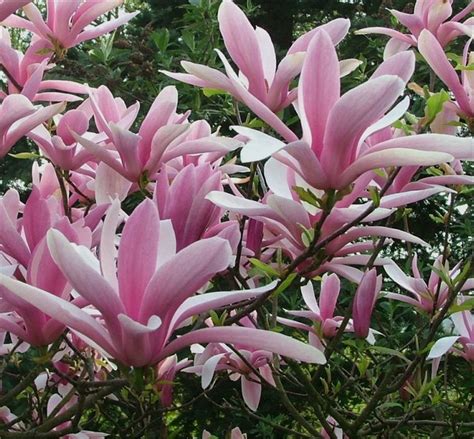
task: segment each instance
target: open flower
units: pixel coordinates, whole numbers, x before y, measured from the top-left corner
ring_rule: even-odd
[[[63,107],[62,103],[52,105],[45,107],[35,107],[24,95],[9,95],[3,101],[0,106],[0,158],[4,157],[17,142],[30,131],[48,120],[62,111]]]
[[[61,0],[52,0],[47,2],[47,20],[43,19],[41,12],[34,4],[27,4],[23,9],[27,19],[16,16],[10,16],[4,21],[4,25],[29,30],[41,39],[51,42],[56,50],[60,51],[68,49],[81,43],[108,33],[131,20],[138,12],[123,14],[118,18],[93,27],[92,23],[104,14],[121,5],[124,0],[69,0],[65,2]]]
[[[420,35],[425,29],[431,32],[439,42],[442,47],[446,46],[454,39],[458,36],[464,34],[472,37],[474,22],[473,17],[469,18],[462,23],[461,20],[470,14],[474,9],[474,4],[472,2],[461,11],[449,20],[452,14],[452,6],[453,0],[417,0],[414,9],[414,13],[410,14],[394,10],[390,11],[398,20],[402,25],[409,29],[412,34],[405,34],[390,28],[380,27],[372,27],[359,30],[355,33],[362,34],[381,34],[389,36],[391,38],[385,49],[385,57],[388,57],[399,51],[418,44]]]
[[[224,0],[220,5],[218,17],[220,29],[227,50],[239,70],[237,75],[223,54],[216,50],[225,67],[226,74],[206,66],[183,61],[182,65],[187,74],[164,72],[168,76],[183,82],[202,87],[224,90],[246,105],[263,120],[270,124],[279,126],[283,132],[292,137],[292,133],[275,114],[291,104],[297,97],[296,89],[290,90],[292,80],[300,74],[307,47],[317,29],[324,29],[330,36],[335,46],[347,35],[350,24],[348,19],[337,19],[323,25],[303,35],[292,45],[287,54],[277,66],[275,50],[270,35],[263,29],[258,27],[254,29],[242,10],[230,0]],[[357,60],[345,60],[341,65],[342,74],[347,74],[361,63]]]
[[[0,275],[0,285],[8,290],[13,295],[27,302],[82,335],[86,340],[124,364],[139,367],[155,364],[190,344],[213,342],[236,343],[251,347],[257,347],[302,361],[321,363],[325,361],[324,355],[313,347],[280,334],[248,328],[230,327],[206,328],[190,332],[171,341],[174,331],[196,314],[257,296],[271,289],[273,285],[253,290],[212,293],[191,297],[219,272],[225,270],[232,261],[232,253],[228,241],[215,237],[198,241],[176,253],[176,240],[169,221],[160,222],[157,209],[152,200],[145,200],[136,208],[124,227],[118,253],[114,243],[115,231],[119,221],[120,203],[114,202],[105,219],[100,246],[100,262],[86,248],[74,245],[59,231],[53,230],[48,233],[48,245],[54,259],[74,289],[100,312],[102,318],[98,320],[88,313],[64,299],[22,282]]]
[[[369,137],[391,125],[405,113],[408,107],[408,99],[404,100],[389,111],[403,92],[414,68],[414,55],[410,52],[402,52],[385,61],[368,81],[340,96],[339,64],[336,51],[330,38],[324,30],[319,30],[312,39],[303,66],[298,89],[298,108],[303,130],[302,141],[292,141],[288,144],[255,130],[244,127],[232,127],[250,140],[242,150],[241,158],[244,163],[262,160],[271,156],[293,168],[311,187],[319,189],[343,189],[349,187],[357,178],[370,170],[395,166],[428,166],[450,161],[454,158],[473,159],[474,140],[458,138],[448,135],[421,135],[392,138],[372,146],[365,142]]]

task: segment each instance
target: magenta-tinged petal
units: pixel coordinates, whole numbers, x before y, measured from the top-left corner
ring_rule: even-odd
[[[261,54],[258,40],[255,31],[245,15],[232,1],[224,0],[221,4],[218,14],[219,27],[229,54],[245,76],[249,81],[249,91],[264,103],[266,91],[265,81]]]
[[[401,24],[409,29],[411,33],[417,37],[424,27],[422,20],[415,14],[411,14],[405,13],[395,10],[389,10],[398,20]]]
[[[415,279],[407,276],[396,264],[387,264],[384,268],[389,277],[399,285],[406,290],[416,295],[420,292],[427,289],[426,285],[423,280],[419,279]]]
[[[262,287],[253,289],[238,291],[215,292],[198,295],[188,298],[180,305],[172,319],[169,330],[170,333],[183,322],[190,317],[196,315],[209,311],[211,309],[217,309],[223,306],[244,301],[250,298],[257,297],[275,288],[276,284],[276,281]]]
[[[375,71],[371,77],[373,79],[385,75],[395,75],[399,77],[406,83],[409,81],[413,74],[415,69],[415,56],[414,52],[410,51],[403,51],[392,56],[386,59]]]
[[[245,376],[241,376],[241,384],[242,396],[245,403],[251,411],[257,411],[260,400],[261,394],[261,384],[246,378]]]
[[[369,81],[351,90],[341,97],[332,109],[328,120],[324,138],[324,145],[321,156],[321,163],[324,169],[331,169],[330,180],[334,187],[341,187],[339,183],[342,171],[349,165],[359,138],[365,130],[383,116],[388,109],[392,106],[405,88],[403,81],[398,76],[387,75]],[[341,121],[350,121],[350,123],[345,123],[341,125]]]
[[[361,155],[367,155],[376,152],[393,148],[408,149],[423,151],[430,153],[435,153],[439,152],[449,154],[457,159],[464,160],[474,160],[474,140],[471,136],[463,138],[444,134],[418,134],[420,135],[394,138],[377,144],[366,151]]]
[[[424,30],[420,35],[418,42],[418,49],[436,74],[449,88],[453,93],[460,107],[469,115],[474,115],[474,110],[456,72],[448,60],[443,49],[436,38],[428,30]]]
[[[369,271],[365,273],[357,290],[354,298],[353,307],[353,325],[355,334],[361,338],[365,338],[368,336],[372,312],[382,285],[382,276],[377,277],[377,273],[375,267]]]
[[[340,282],[338,277],[335,273],[328,276],[326,274],[323,278],[321,285],[321,291],[319,300],[320,312],[321,318],[324,320],[328,319],[333,318],[334,314],[335,308],[339,294],[340,288]]]
[[[330,37],[334,45],[338,45],[342,41],[349,31],[350,23],[349,19],[338,18],[316,28],[306,33],[297,39],[289,49],[288,54],[292,54],[298,52],[306,52],[311,41],[315,34],[321,30],[324,30]]]
[[[79,34],[79,36],[70,44],[76,45],[82,42],[93,39],[111,32],[121,26],[127,23],[135,17],[140,11],[136,11],[136,12],[121,14],[118,18],[113,20],[107,21],[101,24],[90,29],[85,30]]]
[[[134,211],[127,221],[123,231],[118,254],[118,280],[120,297],[128,315],[132,317],[137,318],[145,291],[156,270],[159,239],[159,216],[155,204],[147,198]]]
[[[411,44],[401,40],[394,38],[390,38],[390,39],[386,45],[384,50],[383,59],[386,60],[401,52],[408,50],[414,43]]]
[[[393,29],[382,27],[370,27],[368,28],[361,29],[354,32],[358,35],[379,34],[390,36],[390,37],[401,41],[411,45],[415,45],[416,41],[409,35],[407,35]]]
[[[2,21],[10,15],[12,14],[18,9],[26,5],[32,1],[30,0],[7,0],[0,3],[0,21]]]
[[[318,158],[323,148],[323,140],[329,115],[340,96],[340,75],[339,62],[335,48],[328,34],[322,30],[316,33],[309,45],[301,73],[298,90],[298,102],[303,130],[304,139],[309,143]]]
[[[189,297],[202,287],[217,273],[227,268],[231,261],[232,253],[229,243],[225,240],[216,237],[202,240],[194,243],[183,249],[159,268],[147,286],[141,303],[139,303],[141,320],[145,319],[154,314],[160,316],[165,324],[167,325],[178,307]],[[179,268],[187,267],[185,271]]]
[[[114,352],[112,347],[110,338],[103,327],[93,318],[89,314],[72,304],[47,292],[28,285],[24,283],[4,276],[0,274],[0,285],[8,289],[15,295],[38,309],[44,313],[61,322],[65,325],[83,334],[97,343],[106,350],[112,353]]]
[[[219,57],[223,63],[233,87],[232,95],[249,107],[255,114],[267,123],[288,142],[296,141],[297,137],[294,132],[285,125],[276,114],[267,107],[262,101],[257,98],[245,88],[240,79],[235,73],[222,53],[216,49]]]
[[[4,202],[0,201],[0,243],[7,253],[14,258],[20,263],[26,267],[28,265],[31,254],[29,249],[25,242],[16,229],[15,219],[10,218]]]
[[[302,342],[278,333],[274,332],[242,327],[214,327],[197,330],[190,332],[174,340],[165,347],[159,355],[159,359],[165,358],[170,355],[186,347],[196,343],[234,343],[252,349],[256,349],[265,350],[271,352],[297,360],[312,363],[324,364],[326,361],[324,354],[315,348]]]
[[[53,258],[74,289],[82,296],[91,303],[102,313],[108,324],[113,328],[116,321],[117,315],[124,312],[123,306],[119,299],[118,294],[112,288],[88,261],[76,249],[61,233],[55,230],[50,230],[47,236],[49,249]]]
[[[344,171],[335,185],[336,189],[345,187],[354,181],[357,177],[370,170],[374,170],[378,168],[388,168],[392,166],[410,166],[414,165],[421,166],[430,166],[443,163],[448,163],[455,158],[448,153],[434,152],[425,152],[414,149],[398,148],[393,148],[382,151],[372,152],[358,159]]]

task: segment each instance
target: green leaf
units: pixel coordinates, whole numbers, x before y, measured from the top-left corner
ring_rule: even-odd
[[[285,291],[292,283],[296,277],[297,275],[297,273],[292,273],[279,285],[274,294],[275,296],[279,295]]]
[[[279,274],[275,269],[259,260],[255,258],[250,258],[250,262],[258,269],[264,273],[271,277],[279,277]]]
[[[397,357],[401,359],[409,364],[410,362],[402,353],[394,349],[389,348],[381,346],[380,346],[373,345],[368,347],[368,349],[381,353],[381,354],[393,356]]]
[[[471,299],[466,300],[461,304],[456,304],[452,305],[449,309],[449,314],[452,314],[463,311],[470,311],[474,309],[474,298],[469,298]]]
[[[311,190],[303,188],[298,186],[294,186],[293,188],[300,198],[301,200],[306,202],[313,206],[318,207],[322,206],[321,205],[321,201],[320,200]]]
[[[154,32],[151,36],[151,37],[153,41],[157,47],[162,53],[166,51],[169,43],[170,38],[170,34],[168,29],[167,28],[163,28]]]
[[[184,31],[181,35],[183,41],[188,47],[193,53],[195,49],[195,37],[193,33],[188,31]]]
[[[24,152],[20,153],[14,154],[9,154],[9,156],[10,156],[17,159],[26,160],[31,160],[35,159],[40,158],[40,155],[30,152]]]
[[[449,95],[444,89],[440,92],[432,95],[427,99],[425,110],[425,115],[427,120],[427,124],[429,124],[434,120],[438,113],[442,111],[444,103],[450,100]]]
[[[223,90],[219,89],[205,88],[202,89],[204,95],[207,97],[211,97],[215,95],[226,94],[227,92]]]

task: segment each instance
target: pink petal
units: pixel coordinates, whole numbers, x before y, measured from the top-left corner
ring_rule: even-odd
[[[405,88],[403,81],[396,76],[387,75],[369,81],[351,90],[341,97],[332,109],[327,124],[324,140],[324,146],[321,156],[321,163],[324,169],[332,169],[330,179],[332,184],[341,187],[338,183],[343,169],[349,165],[353,152],[362,133],[371,125],[383,116],[388,109],[392,106]],[[346,123],[341,125],[341,121],[351,121]]]
[[[324,364],[326,360],[323,353],[313,347],[302,342],[275,332],[242,327],[214,327],[193,331],[182,336],[174,340],[165,347],[159,355],[159,359],[164,358],[192,344],[199,343],[231,343],[241,345],[251,349],[265,350],[271,352],[297,360],[310,363]]]
[[[335,48],[328,34],[324,30],[316,33],[309,46],[302,69],[298,90],[298,101],[304,137],[318,157],[323,149],[323,140],[329,115],[340,96],[340,78],[339,62]]]
[[[133,212],[127,221],[123,231],[118,253],[118,280],[120,297],[128,315],[137,319],[145,291],[156,270],[159,238],[159,218],[157,208],[151,200],[145,199]]]
[[[232,1],[224,0],[221,4],[218,14],[219,27],[229,54],[245,76],[249,81],[249,91],[261,101],[265,101],[266,89],[261,54],[258,40],[255,31],[245,15]]]

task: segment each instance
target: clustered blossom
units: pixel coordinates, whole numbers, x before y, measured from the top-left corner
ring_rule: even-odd
[[[437,258],[427,283],[417,266],[416,247],[429,245],[411,232],[378,223],[402,208],[440,193],[454,193],[453,186],[473,184],[473,177],[464,174],[462,161],[474,159],[474,139],[443,130],[414,134],[394,127],[411,106],[406,87],[415,70],[415,46],[453,96],[439,117],[473,127],[474,112],[471,40],[465,45],[461,77],[447,59],[444,47],[455,38],[472,34],[472,18],[464,19],[473,8],[472,4],[451,19],[451,1],[417,1],[414,15],[391,11],[412,34],[381,28],[363,30],[392,36],[382,63],[366,82],[342,93],[340,79],[359,66],[358,60],[339,60],[336,49],[349,30],[350,20],[336,19],[299,37],[278,65],[272,40],[265,30],[253,27],[239,7],[230,0],[222,1],[217,18],[227,51],[238,72],[220,51],[219,56],[226,72],[183,61],[185,73],[165,72],[168,76],[188,84],[225,91],[267,124],[266,132],[234,125],[235,137],[224,137],[204,120],[192,120],[190,112],[178,113],[178,89],[172,85],[162,89],[143,119],[139,119],[140,103],[128,105],[104,86],[95,89],[72,81],[44,80],[43,76],[72,47],[110,32],[132,19],[137,13],[120,13],[117,19],[91,24],[123,1],[76,0],[65,2],[47,1],[47,19],[33,2],[0,2],[2,25],[24,29],[32,34],[31,45],[23,55],[12,47],[8,30],[0,29],[0,66],[6,74],[6,88],[0,92],[0,158],[8,154],[24,136],[36,145],[42,161],[32,167],[33,185],[25,202],[13,188],[0,197],[0,353],[8,355],[16,341],[39,350],[66,340],[75,348],[63,347],[62,356],[87,350],[104,363],[135,371],[151,366],[155,375],[154,385],[164,407],[173,405],[173,382],[181,372],[200,376],[203,390],[226,374],[233,381],[240,380],[242,397],[250,411],[257,411],[265,388],[276,388],[276,375],[290,361],[325,364],[327,344],[339,333],[376,343],[372,316],[380,298],[401,301],[428,315],[437,313],[449,302],[452,288],[438,273],[455,280],[462,268],[457,264],[451,271],[445,254]],[[292,337],[264,327],[256,312],[239,315],[240,305],[279,295],[282,283],[299,274],[302,300],[307,308],[285,310],[287,317],[272,315],[273,325],[282,324]],[[442,338],[432,346],[428,359],[437,359],[450,351],[474,362],[474,329],[470,310],[451,314],[458,335]],[[72,385],[63,377],[78,378],[60,357],[52,362],[61,373],[41,379],[62,383],[48,401],[47,414],[62,413],[80,399],[65,399]],[[379,247],[390,245],[392,238],[415,246],[411,278],[392,260],[378,255]],[[238,174],[248,173],[247,162],[265,179],[265,189],[250,196]],[[301,137],[287,126],[283,114],[293,105],[301,123]],[[410,295],[382,291],[383,272]],[[233,324],[211,322],[209,315],[225,308]],[[95,364],[92,374],[99,381],[105,381],[110,369]],[[137,192],[145,198],[130,211],[123,201]],[[352,288],[348,321],[338,306]],[[16,418],[7,407],[0,407],[0,421],[6,424]],[[443,175],[419,177],[419,170],[433,166]],[[83,431],[65,437],[105,437],[102,433]],[[343,437],[342,430],[333,418],[327,418],[337,437]],[[56,432],[73,426],[70,420],[54,427]],[[458,291],[465,293],[474,287],[472,278]],[[190,347],[194,358],[177,357]],[[248,437],[235,428],[231,438]],[[347,289],[341,278],[353,285]]]

